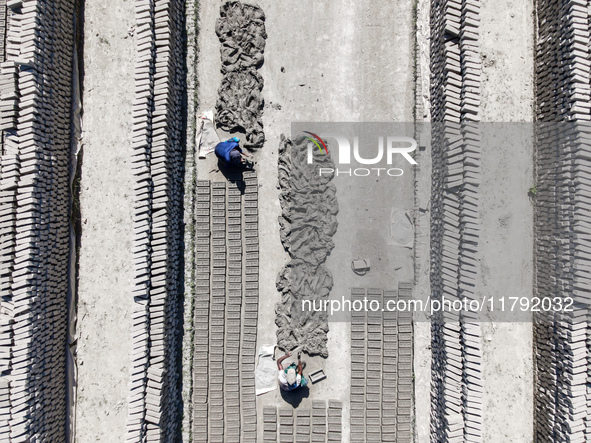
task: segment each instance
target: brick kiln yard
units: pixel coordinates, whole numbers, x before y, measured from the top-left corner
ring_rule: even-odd
[[[588,171],[591,68],[590,9],[587,1],[440,0],[259,2],[171,0],[0,0],[0,263],[0,441],[155,442],[332,442],[542,442],[591,440],[588,383],[591,329],[586,309],[557,319],[546,313],[522,315],[509,323],[487,311],[483,318],[362,311],[343,321],[328,321],[326,314],[299,311],[302,299],[441,300],[443,296],[466,301],[503,296],[569,296],[585,307],[589,296]],[[401,157],[393,166],[405,169],[401,177],[318,175],[307,164],[305,141],[291,130],[295,124],[356,122],[370,132],[382,121],[419,141],[414,167]],[[290,395],[276,389],[256,397],[255,374],[260,346],[277,344],[282,349],[302,348],[306,374],[322,368],[328,378]],[[199,159],[195,143],[197,115],[214,110],[222,139],[238,135],[257,159],[254,171],[221,171],[213,154]],[[316,167],[339,169],[336,138],[326,137],[331,156],[313,152]],[[371,271],[361,276],[350,269],[352,259],[369,259]],[[537,140],[531,122],[538,122]]]

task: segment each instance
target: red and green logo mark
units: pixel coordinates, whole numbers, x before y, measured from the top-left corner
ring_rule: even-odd
[[[312,137],[305,136],[305,138],[312,142],[317,146],[319,150],[325,154],[325,155],[328,154],[328,150],[326,145],[321,138],[317,135],[313,133],[306,131],[302,131],[305,133],[310,135],[316,139],[310,138]]]

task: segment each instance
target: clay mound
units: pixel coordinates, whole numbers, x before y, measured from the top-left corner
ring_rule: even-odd
[[[263,86],[263,79],[256,71],[233,71],[224,76],[222,83],[218,91],[218,99],[216,104],[217,122],[218,126],[229,132],[246,132],[246,141],[243,145],[247,147],[254,147],[261,146],[265,141],[262,124],[260,120],[264,103],[261,93]]]
[[[222,72],[224,73],[252,68],[256,69],[262,65],[264,58],[264,52],[267,35],[265,29],[265,15],[259,7],[241,3],[236,1],[223,4],[220,11],[220,17],[216,22],[216,33],[221,43]]]
[[[302,350],[311,355],[328,356],[327,342],[328,318],[326,311],[322,308],[324,301],[328,299],[333,283],[332,275],[322,265],[334,247],[332,236],[336,233],[338,206],[335,187],[331,182],[333,174],[320,174],[320,168],[328,168],[334,170],[334,164],[329,156],[317,150],[312,154],[313,164],[308,164],[308,141],[302,137],[292,141],[282,136],[279,152],[279,184],[281,189],[280,200],[283,214],[279,217],[281,240],[292,259],[283,269],[276,280],[277,289],[282,293],[281,300],[276,307],[277,338],[279,347],[286,351],[302,345]],[[304,310],[304,302],[310,302]]]
[[[216,32],[221,44],[221,57],[223,78],[218,93],[218,99],[216,105],[216,120],[219,127],[229,132],[241,132],[246,134],[242,144],[246,148],[253,149],[262,147],[265,140],[261,118],[264,104],[261,93],[264,83],[262,78],[256,71],[263,63],[266,37],[264,13],[259,7],[242,3],[237,1],[231,1],[222,5],[220,9],[220,17],[216,23]]]

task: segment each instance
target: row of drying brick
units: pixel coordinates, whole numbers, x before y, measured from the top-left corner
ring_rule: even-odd
[[[257,427],[255,385],[254,378],[258,316],[258,183],[255,172],[250,171],[243,174],[244,180],[221,182],[198,181],[196,193],[196,278],[195,297],[193,379],[193,441],[227,442],[256,441]]]
[[[574,304],[574,314],[539,313],[535,325],[536,380],[535,385],[535,439],[541,442],[559,441],[582,442],[591,440],[591,407],[588,377],[591,372],[589,349],[589,302],[588,289],[591,282],[587,269],[589,265],[591,244],[588,234],[588,215],[591,191],[590,156],[591,140],[591,87],[589,13],[587,2],[543,0],[537,3],[538,34],[536,55],[536,116],[539,121],[536,148],[536,206],[535,225],[536,241],[535,250],[536,270],[535,295],[541,297],[572,297]]]
[[[268,442],[295,443],[324,442],[342,442],[342,403],[335,400],[329,400],[328,404],[321,400],[316,400],[312,402],[312,408],[300,408],[294,409],[288,408],[264,407],[263,412],[263,441]]]
[[[447,0],[431,2],[431,113],[433,121],[431,233],[431,276],[433,296],[439,298],[469,300],[477,298],[479,246],[479,205],[481,154],[481,143],[479,131],[481,67],[479,40],[480,4],[478,0]],[[480,327],[466,312],[459,315],[440,315],[433,318],[432,331],[433,340],[432,391],[432,437],[437,440],[479,442],[482,438],[482,392]]]
[[[412,312],[380,311],[369,311],[352,311],[351,316],[351,415],[350,422],[351,442],[411,442],[413,374],[412,365]],[[410,300],[412,296],[412,284],[400,282],[398,291],[384,291],[380,289],[351,288],[351,303],[367,299],[369,303],[376,301],[380,306],[395,305],[398,300]]]
[[[180,343],[180,326],[179,321],[181,292],[182,252],[182,171],[183,151],[182,142],[183,124],[181,119],[184,81],[184,58],[183,43],[184,21],[184,2],[177,0],[136,0],[136,52],[134,73],[135,95],[133,106],[132,166],[134,174],[134,206],[133,223],[134,287],[132,293],[135,302],[132,317],[132,364],[130,376],[126,441],[175,441],[180,434],[180,401],[178,356]]]
[[[64,347],[66,343],[70,220],[69,160],[70,154],[72,52],[74,29],[72,1],[16,2],[0,2],[0,37],[2,60],[0,67],[0,125],[2,142],[0,161],[0,199],[2,206],[0,213],[0,311],[0,441],[65,441],[66,417],[66,367]]]
[[[242,430],[241,441],[252,443],[256,442],[257,424],[255,381],[256,349],[258,322],[259,292],[259,273],[258,202],[258,181],[255,171],[243,172],[245,187],[243,207],[244,232],[243,247],[245,256],[243,301],[244,305],[243,312],[240,358],[240,391]]]

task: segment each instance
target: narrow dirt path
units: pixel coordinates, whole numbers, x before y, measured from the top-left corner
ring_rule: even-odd
[[[133,272],[132,250],[133,178],[129,162],[131,155],[134,50],[135,43],[129,32],[135,21],[134,2],[106,3],[102,1],[88,0],[85,4],[84,66],[83,162],[81,172],[80,197],[82,224],[80,252],[77,335],[78,339],[77,357],[78,375],[77,383],[76,442],[119,440],[125,435],[131,342],[130,318],[133,300],[131,295]]]
[[[482,97],[482,120],[492,124],[484,126],[485,139],[493,142],[483,148],[482,167],[482,239],[481,278],[482,296],[499,298],[504,296],[531,297],[533,292],[533,206],[527,192],[533,181],[533,129],[530,124],[502,124],[502,122],[533,122],[534,33],[533,6],[531,2],[516,3],[510,0],[482,2],[481,19],[483,70]],[[483,323],[483,380],[485,388],[483,398],[483,441],[533,441],[533,404],[532,317],[520,321]]]

